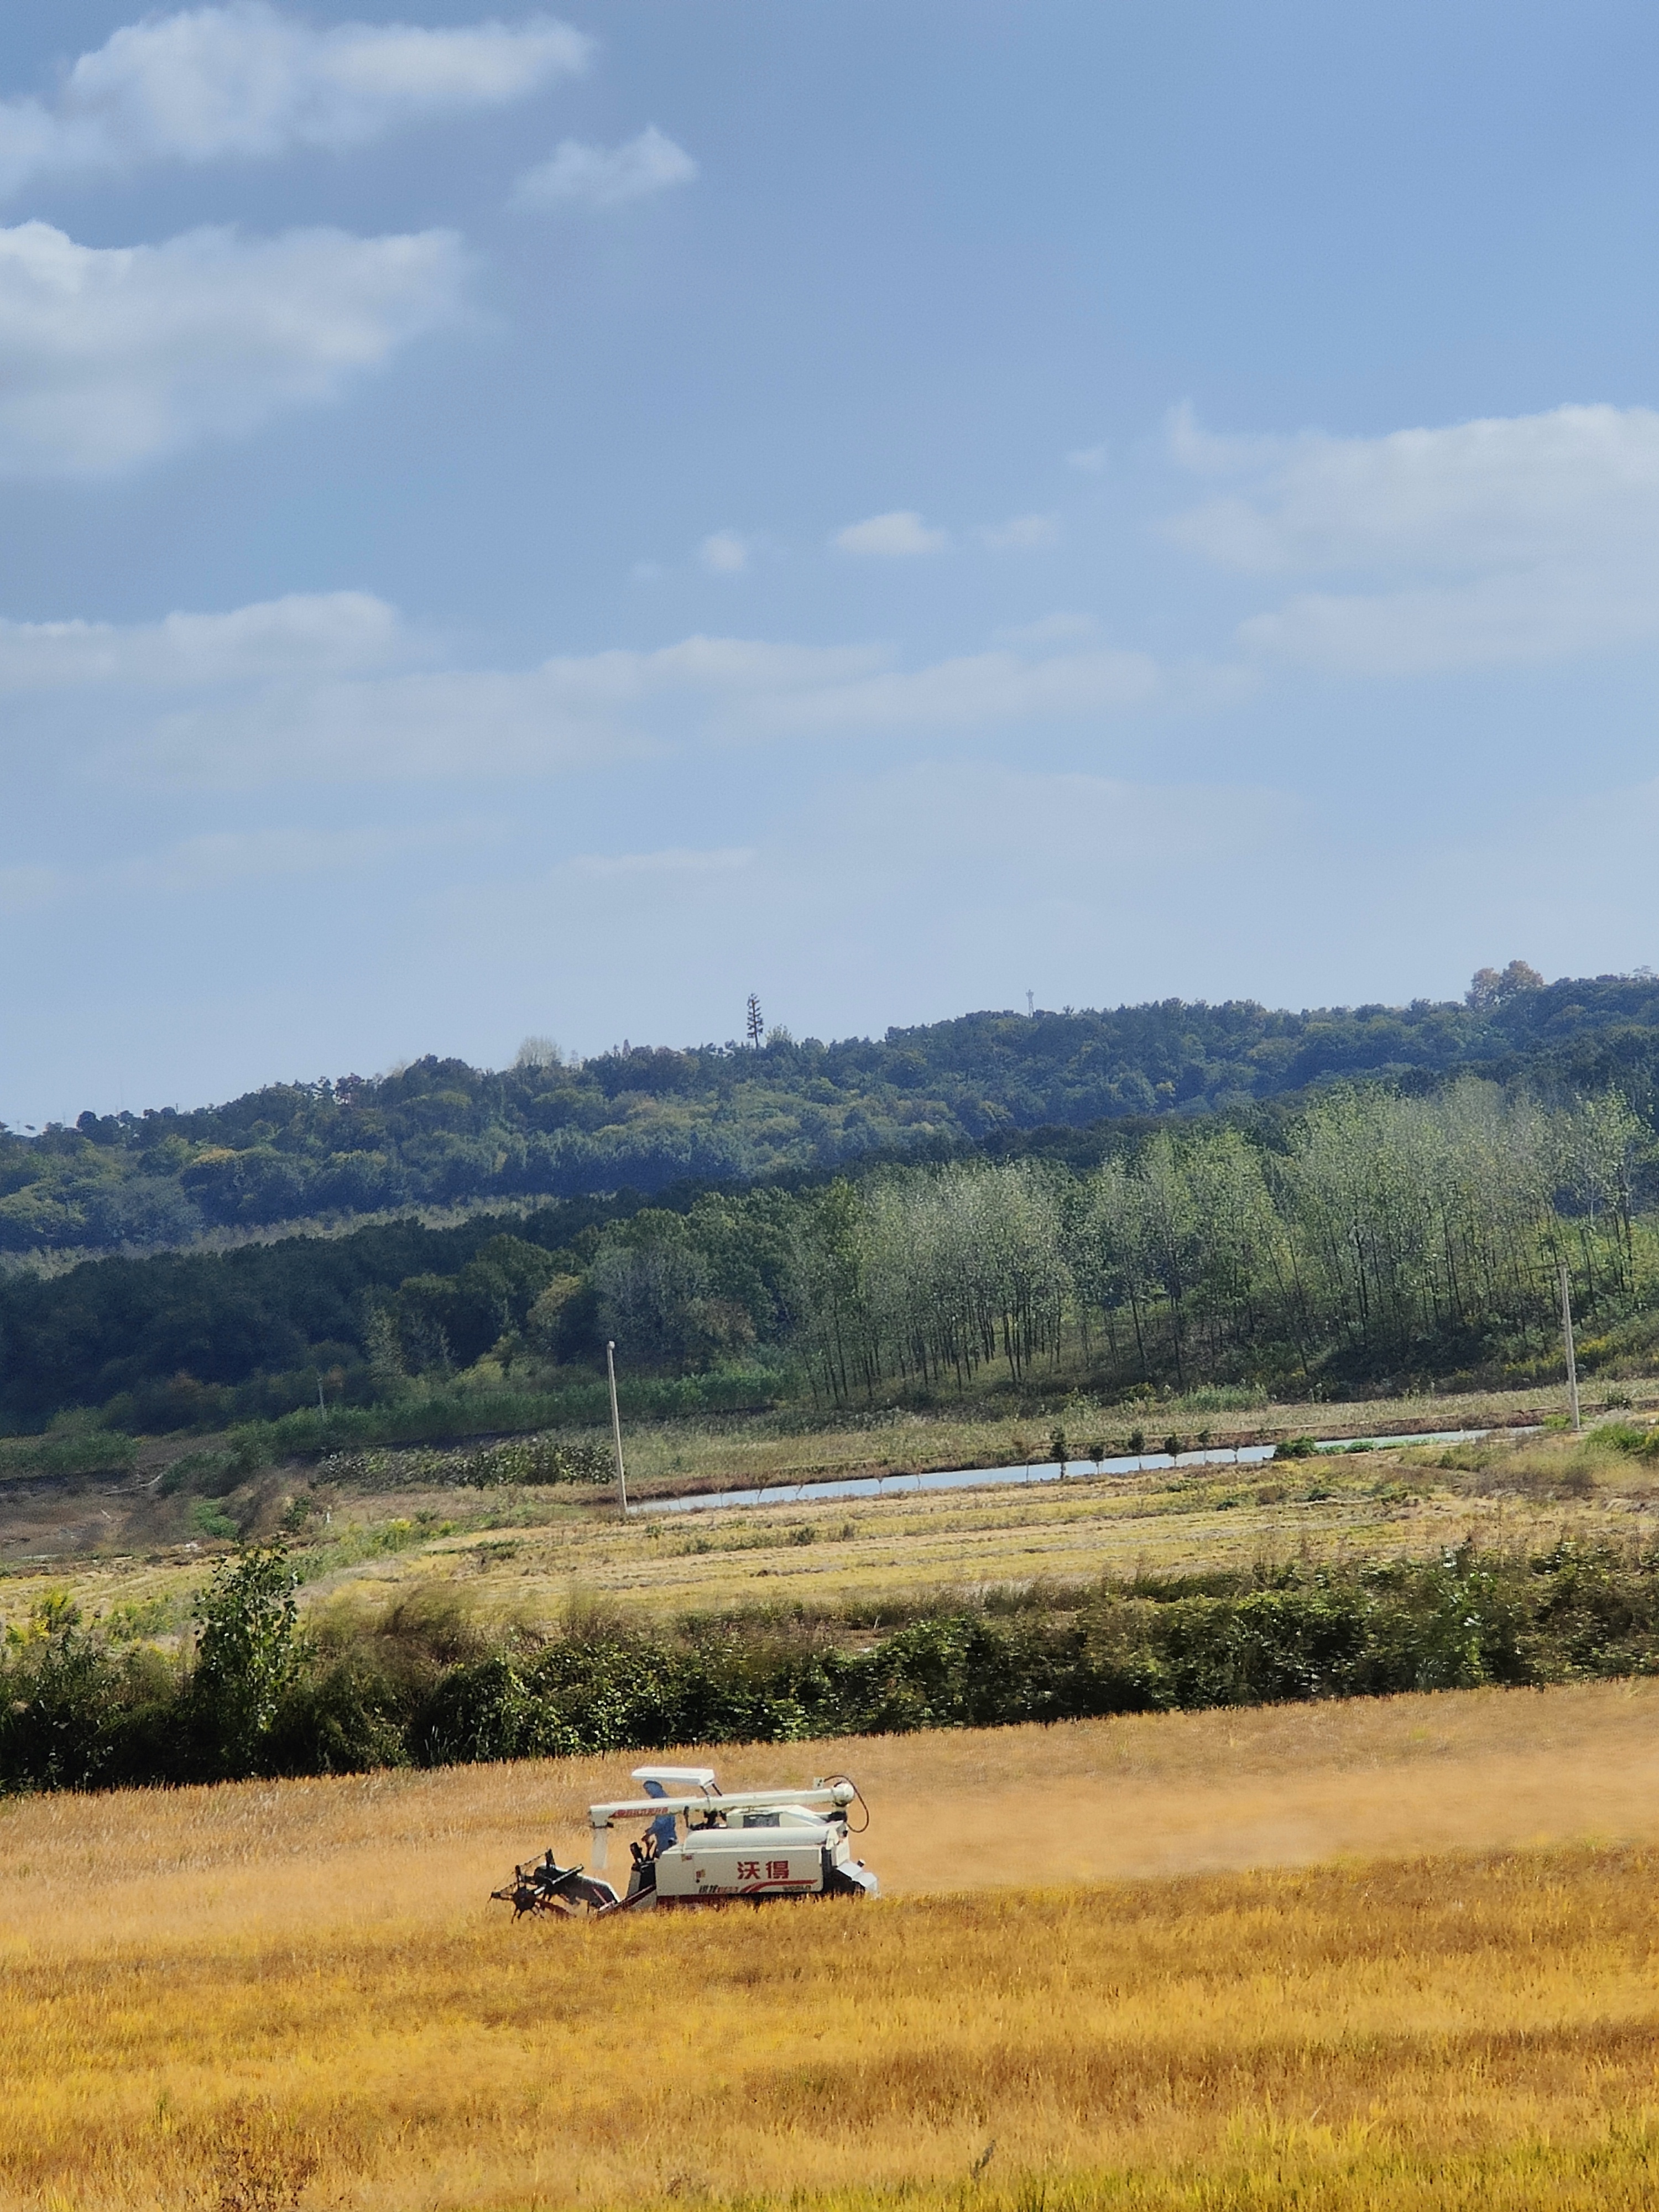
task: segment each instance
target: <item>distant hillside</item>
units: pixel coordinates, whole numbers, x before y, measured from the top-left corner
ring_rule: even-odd
[[[33,1137],[0,1132],[0,1253],[187,1246],[207,1231],[508,1198],[572,1197],[628,1188],[648,1195],[683,1179],[727,1180],[838,1167],[874,1152],[941,1155],[973,1147],[1005,1150],[1021,1133],[1148,1115],[1191,1115],[1253,1105],[1342,1079],[1377,1076],[1420,1086],[1470,1069],[1587,1091],[1614,1082],[1651,1122],[1659,1074],[1659,979],[1645,973],[1542,984],[1516,969],[1479,979],[1468,1001],[1283,1012],[1242,1000],[1215,1006],[1174,1001],[1100,1012],[986,1012],[831,1045],[776,1034],[758,1051],[728,1044],[680,1050],[625,1046],[580,1064],[527,1065],[495,1073],[431,1057],[381,1079],[272,1085],[218,1107],[81,1118]]]

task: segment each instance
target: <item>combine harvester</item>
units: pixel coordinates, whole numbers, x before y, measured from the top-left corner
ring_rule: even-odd
[[[516,1868],[514,1881],[491,1896],[514,1906],[514,1914],[553,1913],[580,1917],[653,1907],[822,1896],[872,1897],[879,1893],[877,1876],[850,1854],[849,1807],[863,1802],[854,1783],[843,1776],[817,1781],[810,1790],[776,1789],[720,1794],[712,1769],[645,1766],[631,1773],[647,1794],[641,1798],[590,1806],[594,1868],[605,1869],[609,1832],[617,1818],[650,1817],[644,1836],[630,1846],[633,1863],[624,1895],[578,1866],[562,1869],[550,1849],[540,1861]]]

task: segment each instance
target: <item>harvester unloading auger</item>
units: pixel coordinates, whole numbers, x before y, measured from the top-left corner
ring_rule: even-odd
[[[645,1835],[630,1845],[632,1862],[627,1889],[620,1898],[610,1883],[579,1867],[560,1868],[550,1849],[541,1860],[516,1868],[514,1881],[491,1895],[514,1906],[515,1917],[526,1912],[585,1917],[658,1906],[833,1895],[862,1898],[878,1894],[877,1876],[851,1854],[849,1808],[862,1801],[854,1784],[844,1776],[817,1780],[810,1790],[780,1789],[720,1793],[712,1769],[644,1766],[631,1774],[647,1794],[642,1798],[590,1806],[593,1867],[605,1869],[610,1831],[615,1820],[648,1815]]]

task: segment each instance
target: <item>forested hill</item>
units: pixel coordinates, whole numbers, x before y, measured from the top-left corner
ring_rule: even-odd
[[[1206,1113],[1282,1097],[1340,1079],[1376,1075],[1422,1084],[1471,1069],[1588,1091],[1614,1081],[1650,1120],[1659,1074],[1659,979],[1645,973],[1545,983],[1515,963],[1500,975],[1485,970],[1464,1001],[1284,1012],[1241,1000],[1214,1006],[1174,1000],[1117,1010],[978,1013],[870,1039],[826,1044],[775,1032],[759,1051],[729,1044],[681,1050],[626,1045],[578,1065],[533,1052],[503,1073],[429,1057],[385,1077],[272,1085],[218,1107],[82,1117],[36,1135],[0,1131],[0,1253],[187,1245],[204,1232],[471,1200],[580,1194],[629,1188],[649,1194],[685,1177],[722,1180],[836,1167],[875,1151],[935,1156],[1047,1127],[1079,1128],[1106,1118]]]

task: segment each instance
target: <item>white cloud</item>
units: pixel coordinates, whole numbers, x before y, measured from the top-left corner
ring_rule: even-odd
[[[484,842],[498,833],[488,825],[462,821],[420,825],[333,830],[309,826],[204,832],[161,849],[90,866],[0,866],[0,912],[33,910],[70,897],[88,898],[112,892],[136,896],[185,895],[243,887],[257,881],[364,872],[414,853]]]
[[[947,532],[927,525],[915,510],[900,510],[880,514],[844,527],[836,533],[831,542],[836,548],[848,554],[882,558],[910,557],[934,553],[948,547],[950,541]]]
[[[302,677],[335,676],[393,665],[408,659],[417,648],[396,609],[368,593],[341,592],[325,595],[294,595],[221,614],[173,613],[152,624],[126,626],[80,620],[33,624],[0,620],[0,696],[64,689],[117,686],[145,691],[198,689]]]
[[[1237,488],[1170,521],[1168,534],[1188,549],[1247,575],[1328,575],[1349,580],[1348,588],[1304,592],[1243,625],[1241,638],[1252,649],[1333,667],[1382,673],[1558,658],[1659,636],[1659,412],[1569,405],[1540,416],[1485,420],[1367,438],[1222,439],[1206,435],[1184,414],[1171,426],[1174,453],[1188,468],[1239,479]]]
[[[294,598],[217,615],[175,614],[149,625],[0,623],[0,745],[34,758],[57,750],[98,775],[200,787],[544,775],[659,756],[692,745],[931,735],[1093,720],[1169,698],[1170,687],[1147,656],[1080,641],[1073,623],[1030,641],[905,670],[883,647],[817,647],[698,635],[656,649],[558,657],[521,671],[436,665],[438,643],[404,625],[393,608],[366,594]]]
[[[1022,1006],[1027,983],[1048,1004],[1099,1004],[1185,989],[1249,989],[1261,945],[1283,920],[1235,903],[1224,927],[1202,895],[1168,902],[1124,899],[1123,871],[1134,854],[1177,850],[1191,860],[1196,885],[1223,881],[1243,842],[1270,872],[1309,846],[1310,822],[1293,795],[1246,785],[1156,784],[935,757],[866,775],[837,773],[785,813],[756,822],[751,848],[569,862],[529,878],[468,886],[451,913],[465,941],[501,947],[486,984],[511,1005],[527,997],[550,942],[603,945],[600,969],[568,976],[563,1018],[598,1045],[626,1019],[636,1036],[727,1035],[741,1021],[742,992],[757,979],[769,1013],[802,1034],[848,1035],[888,1019],[922,1019],[974,1006]],[[766,916],[758,975],[756,915]]]
[[[574,206],[603,211],[630,204],[695,180],[700,171],[692,156],[652,125],[634,138],[610,149],[572,139],[562,141],[550,158],[520,177],[509,204],[517,210],[533,210]]]
[[[283,408],[336,398],[356,378],[383,366],[404,343],[459,316],[466,264],[459,240],[449,231],[367,239],[325,229],[295,231],[271,240],[245,240],[228,229],[200,229],[158,246],[89,249],[42,222],[0,230],[0,474],[94,476],[114,473],[210,437],[248,431]]]
[[[1003,763],[929,760],[896,769],[880,779],[891,803],[872,808],[868,790],[796,830],[804,844],[821,823],[831,838],[857,843],[865,854],[864,872],[900,890],[910,853],[936,886],[952,852],[969,864],[962,880],[974,887],[962,905],[978,908],[985,941],[994,941],[997,925],[989,919],[1045,907],[1050,917],[1066,907],[1093,908],[1104,925],[1124,908],[1113,867],[1102,868],[1103,857],[1190,842],[1194,861],[1224,858],[1244,837],[1273,846],[1294,836],[1291,825],[1299,810],[1288,794],[1233,784],[1149,783],[1089,774],[1031,771]],[[1043,852],[1049,860],[1039,884],[1006,865],[1012,852]]]
[[[1074,720],[1149,705],[1160,693],[1160,672],[1148,655],[1101,647],[1093,651],[1030,657],[1004,650],[954,658],[915,671],[887,671],[777,695],[765,702],[764,717],[774,729],[799,733],[908,732],[976,729]]]
[[[1048,550],[1059,544],[1061,533],[1058,517],[1051,514],[1033,514],[1012,518],[1001,525],[982,527],[978,533],[981,543],[992,551],[1023,551]]]
[[[1560,558],[1565,552],[1592,552],[1614,534],[1621,544],[1659,538],[1659,412],[1599,407],[1564,407],[1547,415],[1476,421],[1436,430],[1401,430],[1375,439],[1340,439],[1312,434],[1284,442],[1204,441],[1212,456],[1237,452],[1236,468],[1255,478],[1245,489],[1178,519],[1170,528],[1178,541],[1246,573],[1424,567],[1450,574]],[[1197,441],[1189,429],[1180,442],[1191,453]]]
[[[264,728],[244,722],[228,753],[204,752],[201,742],[221,726],[217,711],[179,726],[164,750],[179,769],[216,775],[408,776],[547,772],[663,753],[690,742],[742,743],[958,732],[1077,720],[1148,705],[1159,694],[1159,672],[1145,655],[1108,650],[1028,658],[1011,652],[983,653],[908,671],[881,667],[883,655],[868,648],[812,648],[696,637],[651,653],[614,652],[550,661],[530,672],[429,673],[325,687],[302,702],[281,702]]]
[[[1360,674],[1406,675],[1462,666],[1536,664],[1634,645],[1659,636],[1659,562],[1613,573],[1589,565],[1547,565],[1460,583],[1374,593],[1310,593],[1295,595],[1275,611],[1248,618],[1238,626],[1239,641],[1248,650],[1316,666]]]
[[[68,171],[125,170],[148,161],[276,156],[295,148],[343,149],[367,143],[404,123],[501,106],[586,68],[594,43],[582,33],[546,17],[439,29],[348,22],[319,30],[258,0],[234,0],[129,25],[73,64],[52,106],[31,98],[0,103],[0,191],[13,191],[36,174]]]
[[[1054,611],[1030,623],[1000,629],[994,634],[998,642],[1018,646],[1038,646],[1068,643],[1094,638],[1100,629],[1096,617],[1086,613],[1063,610]]]
[[[619,878],[671,878],[731,873],[750,868],[757,856],[753,847],[715,848],[675,848],[647,853],[580,855],[561,865],[554,872],[598,883]]]
[[[699,559],[705,568],[714,574],[735,574],[743,572],[748,566],[750,549],[747,541],[738,533],[729,531],[720,531],[705,538],[699,550]]]
[[[409,853],[478,842],[483,834],[475,823],[451,823],[397,828],[372,826],[347,830],[273,827],[252,830],[208,832],[183,841],[159,853],[135,857],[104,872],[103,880],[137,892],[191,892],[245,884],[256,880],[359,871],[380,865]]]
[[[1182,402],[1170,411],[1165,426],[1170,453],[1177,464],[1194,475],[1227,476],[1254,467],[1268,471],[1297,441],[1273,434],[1215,434],[1202,428],[1190,403]]]
[[[1110,449],[1107,444],[1103,443],[1070,452],[1065,456],[1068,465],[1085,473],[1101,473],[1109,464]]]
[[[788,705],[851,682],[881,662],[869,647],[819,649],[697,636],[653,651],[558,657],[526,670],[397,667],[416,656],[422,641],[396,629],[380,641],[381,665],[337,671],[319,638],[278,677],[232,686],[204,680],[185,666],[173,691],[137,720],[114,713],[112,681],[98,757],[106,770],[191,785],[244,786],[286,781],[413,781],[460,777],[544,775],[659,755],[688,742],[759,738],[785,732]],[[145,631],[120,632],[120,651],[143,668],[155,650]],[[238,622],[230,616],[202,618],[208,625]]]

